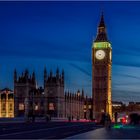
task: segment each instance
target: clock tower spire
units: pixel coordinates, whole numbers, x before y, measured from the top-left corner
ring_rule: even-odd
[[[96,38],[94,42],[101,42],[108,41],[107,37],[106,28],[104,21],[104,17],[103,12],[102,13],[99,25],[97,30],[97,34]]]
[[[112,50],[111,45],[107,37],[106,27],[105,25],[103,12],[101,16],[100,22],[97,29],[97,35],[93,43],[92,48],[92,87],[93,105],[93,116],[98,120],[100,120],[102,115],[102,113],[107,113],[112,119],[112,110],[111,91],[111,77],[112,61],[112,57],[111,59],[112,54]]]

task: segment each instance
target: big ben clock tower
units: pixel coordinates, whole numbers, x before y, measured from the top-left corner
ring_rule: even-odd
[[[93,116],[98,120],[102,119],[101,118],[101,115],[103,112],[109,114],[112,119],[112,110],[111,91],[111,79],[112,61],[112,50],[110,42],[108,40],[106,30],[106,26],[105,26],[103,14],[102,13],[101,18],[97,31],[97,34],[96,38],[93,43],[92,48],[92,87],[93,105]]]

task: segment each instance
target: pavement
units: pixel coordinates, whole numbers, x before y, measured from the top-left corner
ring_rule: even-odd
[[[135,126],[125,125],[125,126],[117,128],[113,128],[113,126],[111,129],[105,128],[101,128],[97,129],[84,133],[69,137],[66,138],[69,139],[140,139],[140,126]]]
[[[0,124],[0,139],[64,139],[71,136],[86,132],[97,129],[103,126],[98,126],[94,124],[96,123],[90,122],[38,122],[40,123],[37,122],[33,123],[6,123]]]
[[[20,123],[18,121],[18,119],[14,120],[11,120],[12,123],[5,122],[1,123],[0,124],[0,139],[140,139],[140,125],[121,125],[123,124],[112,125],[111,129],[105,128],[99,125],[97,125],[93,122],[77,121],[69,122],[65,121],[61,122],[57,121],[49,122],[41,121],[43,122],[27,123],[24,122]],[[20,119],[19,119],[20,121],[22,120]]]
[[[25,123],[26,122],[26,118],[24,117],[17,117],[13,118],[0,118],[0,124],[7,123]],[[68,119],[66,118],[60,118],[52,117],[51,120],[51,122],[68,122]],[[45,117],[36,117],[35,120],[35,122],[46,122],[46,121]],[[75,119],[70,122],[93,122],[90,120],[81,119],[77,121],[76,119]]]

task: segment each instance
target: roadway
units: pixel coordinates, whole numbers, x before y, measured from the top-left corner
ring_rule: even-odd
[[[132,125],[126,124],[128,125],[123,125],[120,127],[112,127],[111,129],[105,128],[100,128],[95,130],[80,134],[68,137],[65,139],[78,139],[76,140],[81,139],[140,139],[140,126],[138,125]]]
[[[94,130],[101,127],[101,126],[94,125],[96,124],[92,122],[40,122],[38,123],[4,123],[0,124],[0,139],[61,139],[69,137],[75,135],[79,134],[93,130]]]

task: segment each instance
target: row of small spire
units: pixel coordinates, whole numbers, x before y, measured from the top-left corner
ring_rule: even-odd
[[[18,77],[17,76],[17,72],[15,68],[14,73],[14,82],[18,82],[16,81],[23,82],[24,81],[25,82],[29,81],[35,83],[36,79],[35,76],[35,72],[34,72],[30,75],[29,76],[29,71],[26,69],[23,73],[22,71],[22,75]]]
[[[83,88],[81,94],[79,89],[76,93],[72,93],[68,91],[66,92],[65,93],[65,99],[68,100],[74,99],[77,100],[82,100],[87,99],[85,100],[89,99],[87,95],[85,96],[84,92]]]
[[[24,72],[23,71],[21,76],[17,76],[17,72],[15,68],[14,73],[14,82],[31,82],[35,83],[36,82],[35,73],[34,71],[31,75],[29,75],[29,71],[26,69]],[[53,76],[53,73],[51,69],[49,76],[47,73],[47,71],[45,67],[44,69],[44,82],[47,82],[47,80],[51,80],[52,78],[56,78],[56,80],[59,80],[64,81],[64,71],[63,69],[60,75],[59,70],[57,67],[56,74],[57,75]]]
[[[44,79],[48,77],[46,67],[44,70]],[[56,70],[56,77],[59,77],[60,76],[58,67]],[[48,76],[53,77],[53,73],[51,69],[50,71],[50,75]],[[62,74],[61,72],[62,77],[64,77],[64,70],[62,70]]]

